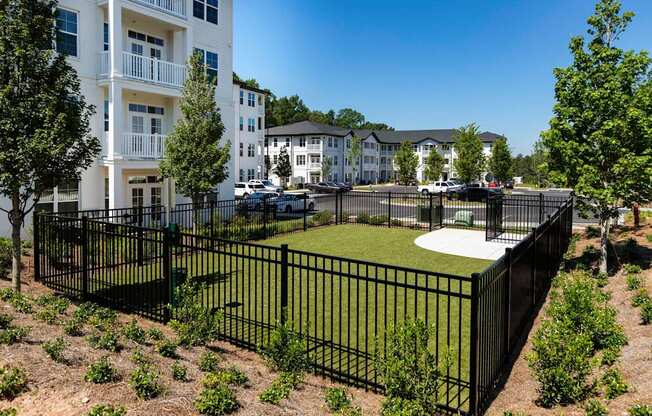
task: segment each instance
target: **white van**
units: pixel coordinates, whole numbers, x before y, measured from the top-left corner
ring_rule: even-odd
[[[255,192],[265,191],[265,186],[261,184],[255,184],[243,182],[236,182],[234,192],[236,198],[246,198],[251,194]]]

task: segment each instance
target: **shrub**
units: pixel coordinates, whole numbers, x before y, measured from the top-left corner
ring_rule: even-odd
[[[388,398],[384,404],[382,414],[392,414],[389,410],[385,410],[386,405],[392,409],[394,405],[392,399],[402,398],[412,402],[425,414],[436,414],[437,403],[443,382],[439,365],[435,356],[428,348],[428,343],[433,330],[420,320],[407,320],[394,327],[388,329],[386,336],[386,343],[384,349],[377,344],[376,350],[375,367],[385,387],[385,391]]]
[[[239,408],[239,404],[236,399],[232,391],[226,385],[220,385],[215,388],[205,389],[201,392],[194,402],[194,406],[200,414],[210,416],[219,416],[229,414],[235,411]]]
[[[150,365],[140,365],[131,373],[129,385],[133,388],[139,398],[146,400],[154,398],[161,394],[162,388],[158,381],[159,376],[155,370]]]
[[[166,340],[159,341],[154,349],[162,356],[168,358],[174,358],[177,356],[176,352],[177,344],[173,341],[165,339]]]
[[[610,366],[614,364],[618,359],[620,356],[620,348],[616,347],[609,347],[611,348],[607,348],[602,351],[601,364],[606,366]]]
[[[27,296],[20,293],[14,293],[12,290],[12,294],[9,302],[14,308],[18,312],[28,314],[32,312],[32,306],[31,302]]]
[[[400,227],[403,226],[403,222],[400,220],[396,219],[392,219],[390,222],[390,223],[392,226],[396,226]]]
[[[9,288],[3,288],[1,289],[0,290],[0,300],[7,302],[9,302],[12,298],[14,293],[13,289]]]
[[[150,328],[150,329],[146,331],[147,336],[150,340],[155,341],[159,341],[163,339],[164,337],[163,332],[158,328]]]
[[[302,381],[302,373],[282,372],[277,379],[273,381],[269,388],[262,392],[258,398],[263,402],[278,405],[280,401],[288,397],[289,397],[290,392],[297,388]]]
[[[213,372],[217,370],[220,359],[217,354],[211,351],[204,351],[200,356],[198,364],[199,369],[204,372]]]
[[[58,337],[42,344],[42,348],[51,359],[56,362],[61,363],[65,363],[66,361],[63,353],[67,345],[62,337]]]
[[[131,361],[137,365],[149,364],[150,360],[146,357],[142,349],[141,348],[137,348],[131,355]]]
[[[204,378],[203,382],[204,388],[214,388],[220,384],[229,385],[244,385],[249,381],[247,376],[239,369],[235,367],[230,367],[230,368],[207,374]]]
[[[631,416],[652,416],[652,405],[638,404],[637,404],[628,409],[628,415]]]
[[[601,232],[599,227],[589,226],[586,229],[586,237],[589,238],[595,238],[600,237]]]
[[[551,320],[545,320],[535,334],[532,343],[534,348],[528,358],[529,365],[539,385],[538,389],[539,399],[542,405],[548,407],[558,404],[572,403],[583,399],[589,389],[587,379],[591,372],[591,366],[590,359],[592,355],[593,345],[588,334],[576,331],[563,322]]]
[[[209,342],[217,339],[219,332],[219,323],[221,315],[213,312],[196,300],[201,290],[201,286],[191,281],[188,281],[176,288],[174,296],[176,306],[174,312],[175,319],[170,322],[170,325],[176,333],[179,344],[188,347],[204,345]]]
[[[416,400],[399,397],[388,397],[383,401],[380,414],[384,416],[425,416],[430,415]]]
[[[586,416],[607,416],[608,412],[606,407],[603,403],[596,399],[588,400],[584,406]]]
[[[623,270],[624,270],[626,274],[639,274],[642,272],[642,268],[640,266],[633,264],[624,264],[623,266]]]
[[[8,272],[12,265],[12,260],[13,256],[12,251],[12,243],[10,239],[0,237],[0,278],[4,278],[8,276]]]
[[[8,329],[12,327],[12,325],[11,324],[14,318],[10,315],[2,313],[0,313],[0,329]]]
[[[123,406],[116,407],[109,405],[105,405],[101,404],[93,407],[89,413],[88,412],[88,416],[123,416],[126,414],[126,410]]]
[[[627,289],[631,291],[639,289],[642,283],[642,279],[640,275],[634,274],[627,274],[626,279]]]
[[[50,294],[40,295],[37,299],[36,297],[35,303],[40,306],[53,309],[57,314],[64,314],[70,305],[70,300],[54,295]]]
[[[651,300],[649,295],[646,289],[644,288],[640,288],[632,298],[632,306],[637,307],[639,307],[643,305]]]
[[[598,287],[602,288],[606,286],[608,283],[608,277],[607,273],[603,272],[599,272],[595,277],[596,281]]]
[[[113,310],[108,308],[102,307],[96,307],[92,314],[88,319],[88,322],[93,326],[97,328],[104,329],[113,327],[117,322],[117,313]]]
[[[362,212],[364,213],[359,213],[356,217],[356,222],[362,224],[368,224],[370,221],[370,215],[367,213],[366,213]]]
[[[129,323],[122,328],[122,333],[124,337],[139,344],[146,344],[146,334],[144,328],[140,327],[135,319],[132,319]]]
[[[85,302],[80,305],[73,313],[74,317],[80,320],[80,322],[86,323],[99,307],[97,304],[90,302]]]
[[[108,383],[114,381],[118,379],[118,375],[117,370],[113,367],[107,356],[101,358],[95,362],[90,364],[84,377],[85,381],[90,382],[96,384],[103,384]]]
[[[11,326],[8,328],[0,331],[0,344],[11,345],[17,342],[20,342],[26,338],[32,328],[26,327]]]
[[[349,406],[344,408],[337,414],[340,416],[363,416],[362,411],[359,407],[355,406]]]
[[[304,338],[299,334],[294,331],[292,322],[288,321],[283,324],[277,322],[275,328],[271,333],[267,344],[260,348],[261,354],[271,369],[275,371],[300,373],[306,370],[309,364],[306,345]]]
[[[121,348],[119,341],[119,336],[117,332],[113,330],[107,330],[106,332],[100,333],[96,332],[88,336],[87,339],[90,346],[96,349],[103,349],[108,351],[115,352],[119,351]]]
[[[174,380],[181,381],[185,382],[188,381],[187,372],[187,368],[177,360],[171,366],[172,377]]]
[[[643,305],[641,305],[641,320],[644,325],[649,325],[652,321],[652,301],[647,300],[649,301],[643,303]]]
[[[11,400],[17,396],[25,390],[27,386],[27,377],[23,369],[15,367],[0,367],[0,398],[4,399]]]
[[[17,416],[17,410],[14,408],[6,408],[8,409],[4,409],[0,410],[0,416]]]
[[[628,390],[628,385],[624,380],[621,373],[617,369],[613,368],[606,371],[602,377],[601,381],[605,388],[605,392],[606,398],[610,400],[615,398],[627,392]]]
[[[369,224],[372,225],[382,225],[388,222],[389,222],[389,217],[385,215],[374,215],[376,216],[371,216],[369,219]]]
[[[332,221],[333,217],[333,212],[328,210],[324,210],[316,213],[311,217],[311,221],[315,224],[319,226],[328,224]]]
[[[351,402],[349,398],[345,389],[336,387],[334,388],[327,388],[326,392],[325,399],[327,406],[331,412],[338,412],[345,408],[350,406]]]
[[[42,321],[50,325],[55,325],[58,321],[59,315],[57,311],[53,308],[48,306],[38,311],[35,315],[34,314],[35,319]]]
[[[79,318],[73,317],[65,322],[63,328],[64,331],[67,335],[76,337],[83,335],[83,323]]]

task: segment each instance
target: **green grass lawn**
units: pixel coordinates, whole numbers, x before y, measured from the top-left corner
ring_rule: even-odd
[[[426,233],[424,231],[405,229],[347,224],[343,225],[323,227],[305,232],[281,235],[263,241],[260,243],[277,246],[288,244],[289,248],[299,250],[369,261],[430,271],[468,276],[474,272],[479,272],[493,262],[486,260],[469,258],[430,251],[417,246],[413,240]]]

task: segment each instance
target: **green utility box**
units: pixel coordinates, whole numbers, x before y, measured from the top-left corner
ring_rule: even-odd
[[[455,217],[454,224],[457,225],[461,225],[471,227],[474,225],[474,215],[472,211],[460,211],[456,212]]]
[[[429,206],[417,206],[417,222],[428,222],[432,221],[434,223],[438,223],[441,215],[441,206],[437,205],[433,205],[431,210]]]

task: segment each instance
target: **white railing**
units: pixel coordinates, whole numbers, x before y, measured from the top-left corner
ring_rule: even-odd
[[[186,66],[177,64],[169,62],[150,58],[134,54],[127,52],[123,52],[123,73],[125,77],[146,81],[179,88],[182,87],[186,77]]]
[[[187,17],[186,8],[186,0],[130,0],[136,3],[141,4],[173,15],[178,17],[185,18]]]
[[[99,74],[103,76],[108,76],[110,72],[110,60],[109,53],[108,51],[104,51],[99,54]]]
[[[322,147],[321,148],[321,144],[307,144],[306,146],[308,151],[321,151]]]
[[[158,134],[128,133],[123,134],[122,148],[121,152],[124,157],[141,158],[161,159],[163,156],[166,136]]]
[[[322,167],[322,163],[320,162],[310,162],[308,166],[309,166],[309,169],[321,169]]]

